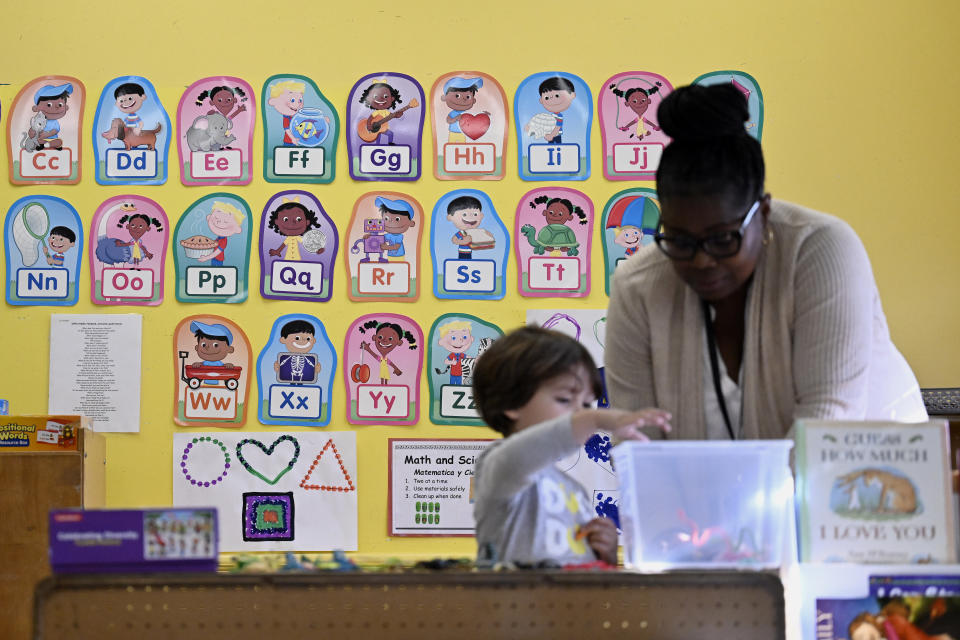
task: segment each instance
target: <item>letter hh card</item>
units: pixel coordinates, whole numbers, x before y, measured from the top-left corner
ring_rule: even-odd
[[[95,114],[92,137],[96,166],[96,181],[103,185],[157,185],[166,183],[169,145],[173,134],[170,120],[152,84],[145,78],[138,76],[121,76],[110,81],[102,90]]]
[[[174,259],[177,278],[176,297],[180,302],[207,302],[238,303],[247,300],[249,262],[251,247],[251,214],[248,204],[240,197],[225,193],[214,193],[198,200],[190,206],[178,222],[174,234]]]
[[[348,295],[351,300],[358,301],[368,300],[402,302],[414,302],[419,296],[420,245],[424,225],[422,207],[414,198],[402,193],[378,191],[364,194],[356,202],[347,233],[348,251],[344,251],[344,258],[349,276]]]
[[[496,212],[490,199],[484,192],[471,189],[457,189],[443,196],[434,207],[431,226],[431,251],[434,269],[434,295],[441,299],[465,299],[498,300],[505,296],[505,277],[510,240],[507,229]]]
[[[337,230],[317,199],[307,191],[291,190],[278,193],[267,202],[261,218],[259,251],[261,270],[261,296],[271,299],[285,299],[322,302],[330,299],[332,292],[333,269],[338,247]]]
[[[168,220],[162,208],[152,200],[138,195],[121,195],[106,200],[97,210],[92,219],[90,238],[91,299],[95,304],[112,305],[158,305],[163,301],[164,281],[164,269],[169,231]]]
[[[175,423],[181,426],[201,426],[242,427],[245,423],[248,394],[248,381],[252,363],[250,343],[240,327],[228,319],[213,315],[196,315],[184,319],[176,327],[173,338],[174,354],[174,369],[176,373]]]
[[[515,222],[516,255],[519,268],[518,281],[521,295],[529,297],[584,297],[590,293],[590,253],[593,224],[593,204],[586,195],[573,189],[558,187],[534,189],[524,195],[518,206]]]
[[[350,325],[346,334],[343,357],[343,369],[348,401],[347,420],[351,424],[414,425],[419,419],[419,389],[424,347],[422,331],[415,321],[403,315],[384,313],[363,315]]]
[[[641,247],[651,243],[659,225],[660,211],[659,201],[654,190],[646,188],[631,188],[615,194],[607,203],[604,209],[601,222],[605,271],[605,290],[608,295],[614,271],[624,260],[636,254]]]
[[[469,314],[449,313],[441,316],[433,323],[429,334],[427,363],[430,398],[430,421],[435,424],[485,426],[474,403],[472,388],[473,371],[477,358],[497,339],[503,335],[501,328]]]
[[[84,85],[78,79],[67,76],[42,76],[25,85],[15,97],[7,118],[7,132],[10,183],[19,185],[40,184],[78,184],[81,178],[81,139],[85,94]]]
[[[506,95],[500,84],[491,75],[475,72],[454,72],[443,75],[435,82],[431,91],[432,123],[432,137],[434,145],[434,176],[441,180],[501,180],[505,172],[504,161],[508,132],[508,111]]]
[[[587,84],[580,78],[572,74],[559,72],[543,72],[527,77],[518,87],[514,100],[514,114],[518,143],[518,166],[521,179],[530,181],[547,180],[586,180],[590,175],[590,130],[592,122],[592,98]]]
[[[272,75],[264,84],[261,99],[264,127],[263,175],[266,182],[328,183],[334,181],[337,140],[339,136],[339,119],[333,104],[325,98],[316,84],[309,77],[293,74]]]
[[[259,414],[259,421],[265,425],[326,426],[331,420],[331,389],[338,358],[322,323],[314,316],[299,313],[281,316],[275,321],[267,342],[257,359]]]
[[[349,94],[347,110],[347,136],[348,158],[351,176],[355,180],[413,181],[419,179],[421,170],[421,143],[424,120],[424,93],[420,84],[410,76],[397,73],[375,73],[364,76],[356,83]]]
[[[604,152],[604,176],[610,180],[654,180],[657,167],[664,148],[670,139],[662,132],[657,119],[657,111],[661,100],[674,89],[667,79],[655,73],[637,71],[617,74],[606,81],[598,93],[598,113]]]
[[[72,205],[62,199],[44,195],[22,197],[11,206],[6,217],[4,238],[7,274],[6,300],[10,305],[36,305],[73,306],[78,300],[78,284],[83,246],[83,232],[81,219]]]
[[[178,150],[181,167],[181,182],[187,186],[212,185],[248,185],[251,181],[252,143],[256,117],[255,100],[252,86],[239,78],[223,76],[206,78],[193,83],[181,97],[177,112],[179,139]]]
[[[702,75],[695,79],[692,84],[705,85],[719,84],[726,82],[730,83],[742,93],[747,100],[749,120],[745,125],[748,133],[759,141],[761,140],[764,116],[763,96],[758,83],[751,75],[741,71],[729,70],[710,72]]]

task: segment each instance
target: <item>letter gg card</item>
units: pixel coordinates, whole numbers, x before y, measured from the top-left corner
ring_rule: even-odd
[[[414,425],[419,419],[419,389],[423,357],[423,332],[413,320],[403,315],[384,313],[363,315],[352,323],[347,331],[343,356],[344,379],[347,390],[347,421],[351,424]]]
[[[654,73],[637,71],[617,74],[606,81],[598,93],[598,112],[604,151],[604,176],[610,180],[653,180],[664,148],[671,140],[662,132],[657,119],[657,110],[661,101],[674,89],[666,78]]]
[[[489,198],[484,192],[471,189],[457,189],[443,196],[434,207],[431,226],[431,251],[435,273],[434,294],[439,299],[464,299],[499,300],[505,296],[505,277],[510,241],[506,226],[502,222]]]
[[[271,76],[264,84],[261,99],[265,132],[264,137],[263,174],[266,182],[329,183],[335,179],[336,150],[339,133],[339,119],[333,104],[325,98],[314,81],[305,76],[289,74]]]
[[[174,260],[177,277],[176,298],[182,302],[240,303],[247,299],[249,261],[251,248],[251,216],[249,207],[243,198],[225,193],[214,193],[198,200],[190,206],[178,222],[174,234]]]
[[[759,141],[761,140],[764,115],[763,97],[758,83],[751,75],[741,71],[726,70],[706,73],[695,79],[692,84],[705,85],[711,85],[729,82],[743,94],[747,100],[749,116],[749,120],[745,126],[749,134]]]
[[[573,189],[558,187],[533,189],[522,197],[516,213],[516,255],[519,268],[518,281],[521,295],[528,297],[584,297],[590,293],[590,254],[593,224],[593,204],[586,195]]]
[[[267,202],[261,218],[260,235],[261,295],[269,299],[286,299],[323,302],[329,300],[332,294],[333,265],[337,254],[338,240],[336,228],[317,199],[307,191],[291,190],[278,193]]]
[[[572,74],[559,72],[543,72],[527,77],[518,87],[514,100],[514,113],[518,144],[518,166],[521,179],[530,181],[585,180],[590,176],[590,129],[592,122],[592,98],[587,84],[580,78]]]
[[[10,183],[18,185],[43,184],[76,184],[80,182],[82,148],[80,134],[82,128],[85,94],[84,85],[78,79],[67,76],[42,76],[25,85],[15,97],[7,118],[7,130]]]
[[[508,135],[508,111],[506,95],[500,84],[491,75],[475,72],[454,72],[443,75],[435,82],[431,91],[432,123],[432,137],[434,145],[434,176],[441,180],[501,180],[506,170],[503,163]]]
[[[187,186],[212,185],[248,185],[251,181],[251,162],[253,134],[256,117],[255,100],[252,86],[239,78],[223,76],[206,78],[193,83],[181,97],[177,112],[178,131],[180,135],[178,150],[181,167],[181,182]]]
[[[186,318],[177,325],[173,337],[175,371],[177,376],[175,403],[175,424],[182,426],[242,427],[245,422],[248,393],[248,383],[252,361],[249,341],[240,327],[223,317],[212,315],[197,315]]]
[[[654,190],[646,188],[632,188],[617,193],[609,200],[604,209],[601,222],[605,271],[605,289],[608,296],[614,271],[623,261],[637,253],[640,248],[653,242],[653,238],[659,225],[660,211],[659,201]]]
[[[469,314],[448,313],[441,316],[435,321],[430,329],[428,347],[428,380],[430,395],[430,421],[435,424],[485,426],[474,404],[472,387],[473,369],[477,359],[494,341],[504,334],[499,327]]]
[[[171,122],[152,84],[145,78],[138,76],[121,76],[110,81],[102,90],[95,114],[92,137],[96,166],[96,182],[103,185],[159,185],[166,183],[168,154],[172,133]]]
[[[95,304],[110,305],[158,305],[163,301],[164,281],[164,269],[169,231],[168,219],[159,204],[145,197],[134,195],[121,195],[106,200],[97,210],[92,219],[90,238],[91,299]]]
[[[375,73],[366,75],[355,84],[349,95],[347,111],[347,136],[348,158],[351,176],[355,180],[414,181],[419,179],[421,170],[421,143],[424,118],[424,93],[420,84],[410,76],[397,73]]]
[[[347,296],[354,301],[371,300],[401,302],[413,302],[419,297],[420,241],[424,225],[422,207],[414,198],[402,193],[379,191],[365,194],[357,200],[347,229],[349,249],[343,253],[350,279]]]
[[[268,340],[257,360],[259,413],[259,421],[264,425],[321,426],[329,425],[331,414],[330,401],[333,378],[337,363],[337,357],[323,325],[318,318],[305,314],[289,314],[280,317],[275,321]]]
[[[44,195],[22,197],[11,206],[6,217],[4,236],[7,274],[6,300],[11,305],[73,306],[78,300],[78,280],[83,250],[83,232],[81,219],[72,205],[62,199]]]

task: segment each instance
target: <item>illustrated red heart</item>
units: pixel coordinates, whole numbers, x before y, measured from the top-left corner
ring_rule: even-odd
[[[467,114],[462,114],[459,119],[460,127],[464,134],[472,140],[475,140],[484,135],[489,128],[491,121],[489,115],[481,113],[477,115]]]

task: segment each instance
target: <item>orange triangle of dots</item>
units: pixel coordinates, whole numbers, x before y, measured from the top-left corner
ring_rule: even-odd
[[[300,482],[300,487],[306,490],[315,490],[337,492],[343,492],[354,491],[355,487],[350,476],[345,467],[342,458],[331,438],[323,447],[320,452],[313,461],[306,474]],[[328,485],[308,484],[314,469],[317,468],[328,449],[331,449],[344,480],[346,484],[332,485]],[[328,456],[327,460],[331,460]]]

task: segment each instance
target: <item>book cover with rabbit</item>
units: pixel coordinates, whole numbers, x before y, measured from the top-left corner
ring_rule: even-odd
[[[801,561],[812,562],[896,563],[947,563],[956,561],[948,455],[948,434],[946,421],[909,424],[890,422],[837,422],[799,421],[796,425],[796,455],[797,493],[801,534]]]

